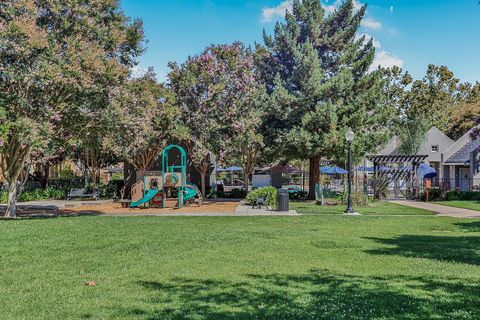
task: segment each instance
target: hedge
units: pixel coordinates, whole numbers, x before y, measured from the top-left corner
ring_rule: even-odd
[[[253,205],[255,204],[257,199],[260,198],[266,198],[267,194],[270,194],[269,203],[270,206],[274,206],[276,202],[277,194],[277,189],[274,187],[269,186],[271,187],[264,187],[258,188],[253,190],[248,193],[245,200],[247,205]]]
[[[445,194],[445,200],[480,200],[480,192],[476,191],[450,191]]]
[[[32,201],[45,200],[55,200],[64,199],[64,191],[53,188],[48,188],[46,189],[37,189],[33,191],[24,191],[17,199],[17,201],[22,202]],[[0,203],[4,204],[7,203],[8,196],[8,192],[2,191],[0,194]]]

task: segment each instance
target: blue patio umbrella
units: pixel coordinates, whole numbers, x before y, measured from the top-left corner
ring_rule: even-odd
[[[229,167],[228,167],[223,170],[226,171],[230,171],[228,172],[238,171],[242,171],[243,169],[239,167],[233,166]]]
[[[223,168],[217,167],[216,170],[216,172],[223,172],[226,170]]]
[[[330,169],[331,171],[331,167],[329,166],[323,166],[321,167],[320,168],[320,172],[325,174],[329,172]]]
[[[358,171],[360,171],[373,172],[374,170],[374,168],[372,167],[360,166],[359,168],[358,166]]]
[[[424,163],[421,163],[418,168],[417,170],[417,174],[420,179],[431,179],[437,176],[437,174],[436,170],[432,167]]]
[[[343,169],[344,168],[341,168],[337,166],[335,166],[331,167],[328,171],[327,174],[344,174],[348,173],[348,171]]]

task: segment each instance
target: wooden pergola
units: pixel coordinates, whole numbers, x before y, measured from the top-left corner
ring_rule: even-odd
[[[416,188],[418,166],[429,156],[427,155],[370,155],[366,158],[373,163],[375,181],[394,181],[394,197],[398,199],[399,183],[402,179],[409,182],[410,190],[416,192],[411,192],[411,195],[415,194],[414,198],[418,198],[418,188]],[[374,182],[374,194],[377,195],[376,187],[379,185]]]

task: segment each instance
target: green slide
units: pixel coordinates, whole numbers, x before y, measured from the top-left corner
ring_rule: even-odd
[[[191,185],[187,185],[185,188],[185,193],[183,198],[184,202],[184,203],[190,199],[194,198],[197,194],[197,192],[196,187],[192,187]]]
[[[146,195],[141,199],[135,202],[130,203],[130,207],[137,207],[143,204],[148,202],[156,196],[159,190],[157,189],[149,189]]]

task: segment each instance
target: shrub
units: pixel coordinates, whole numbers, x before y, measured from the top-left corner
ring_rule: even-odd
[[[434,201],[441,200],[445,199],[445,193],[439,188],[431,188],[428,195],[428,201]],[[425,191],[420,194],[420,198],[422,201],[426,201],[426,193]]]
[[[274,206],[276,202],[277,194],[277,189],[274,187],[269,186],[271,187],[263,187],[255,189],[249,192],[246,197],[246,204],[250,205],[254,205],[256,202],[257,198],[266,198],[267,194],[270,194],[269,203],[270,206]]]
[[[218,197],[217,193],[216,188],[211,188],[209,192],[206,197],[208,198],[206,199],[214,199]]]
[[[77,176],[73,170],[69,168],[65,168],[61,170],[60,170],[59,174],[59,178],[62,179],[73,179],[77,177]]]
[[[341,200],[342,198],[342,193],[337,192],[329,189],[323,189],[322,192],[324,198],[328,198],[337,199]]]
[[[48,185],[56,189],[63,190],[65,194],[66,195],[70,190],[75,189],[82,188],[85,186],[85,182],[84,178],[75,178],[71,179],[51,179],[48,181]]]
[[[295,192],[289,193],[289,199],[292,200],[302,200],[306,198],[309,192],[300,190]]]
[[[53,188],[47,188],[45,191],[45,196],[46,194],[47,198],[52,199],[59,200],[64,198],[65,196],[64,192],[61,190]]]
[[[247,192],[243,190],[239,189],[233,189],[230,194],[230,196],[231,198],[242,199],[246,197],[247,196]]]
[[[445,194],[445,200],[472,200],[480,200],[480,192],[474,191],[450,191]]]
[[[4,204],[7,203],[8,199],[8,193],[5,191],[1,191],[0,196],[0,203]]]
[[[353,205],[360,206],[365,206],[368,204],[367,201],[367,196],[362,192],[352,192],[352,201]]]
[[[117,183],[120,181],[115,180],[117,181],[111,181],[107,184],[105,184],[101,182],[97,183],[96,187],[94,188],[93,184],[89,183],[86,188],[86,193],[91,193],[95,190],[100,194],[98,195],[102,198],[111,198],[117,193],[118,196]]]
[[[64,191],[53,188],[49,188],[45,189],[36,189],[32,191],[25,191],[16,199],[20,202],[34,201],[43,200],[54,200],[63,199],[65,196]],[[6,203],[7,201],[8,194],[5,190],[0,193],[0,203]]]
[[[214,189],[216,188],[212,188],[207,195],[208,200],[209,199],[218,198],[228,198],[241,199],[245,198],[247,194],[244,190],[238,189],[234,189],[230,192],[218,191]]]

